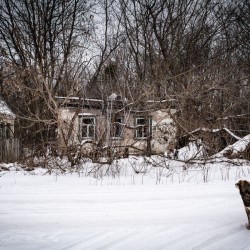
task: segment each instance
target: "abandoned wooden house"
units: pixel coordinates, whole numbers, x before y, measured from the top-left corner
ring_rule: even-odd
[[[10,162],[14,160],[18,157],[19,153],[19,140],[14,137],[14,121],[16,117],[15,115],[10,109],[4,100],[0,99],[0,162]]]
[[[143,103],[129,103],[127,99],[113,93],[107,100],[95,99],[86,99],[75,97],[56,97],[60,105],[59,120],[61,124],[58,134],[62,145],[78,145],[82,153],[87,155],[91,154],[106,155],[114,155],[122,157],[133,154],[149,155],[154,154],[165,154],[172,155],[176,144],[176,127],[172,115],[174,115],[175,110],[168,105],[167,101],[161,102],[147,101]]]

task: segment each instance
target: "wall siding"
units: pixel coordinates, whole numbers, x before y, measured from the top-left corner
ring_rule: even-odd
[[[13,162],[19,157],[20,153],[20,143],[19,139],[15,138],[11,138],[9,139],[0,139],[0,162],[3,162],[8,163]]]

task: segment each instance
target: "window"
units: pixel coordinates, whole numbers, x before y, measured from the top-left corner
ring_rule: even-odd
[[[0,123],[0,138],[4,139],[8,139],[10,138],[12,133],[11,128],[11,127],[10,123],[2,123],[4,122]]]
[[[7,123],[6,126],[6,138],[10,138],[11,136],[11,130],[10,123]]]
[[[5,127],[3,123],[0,123],[0,138],[5,138]]]
[[[94,138],[95,136],[95,117],[85,116],[81,116],[80,119],[80,132],[81,138]]]
[[[112,137],[117,138],[121,137],[122,135],[123,127],[122,122],[123,124],[123,118],[121,117],[115,117],[113,118],[112,129]]]
[[[147,138],[149,135],[150,137],[151,131],[151,120],[150,118],[142,117],[138,117],[136,118],[135,119],[135,127],[136,125],[135,136],[137,138],[142,138],[140,139]]]

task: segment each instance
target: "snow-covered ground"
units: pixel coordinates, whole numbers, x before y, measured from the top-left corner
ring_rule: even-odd
[[[0,172],[0,249],[19,250],[47,249],[51,250],[76,249],[86,249],[151,250],[159,249],[182,250],[199,250],[203,249],[228,250],[250,249],[250,231],[246,229],[247,219],[239,192],[234,185],[238,179],[250,179],[250,166],[243,167],[220,165],[214,165],[207,168],[209,177],[204,179],[204,169],[198,167],[188,170],[172,169],[173,176],[169,174],[169,169],[164,170],[137,166],[130,162],[132,167],[129,171],[119,169],[120,175],[111,174],[104,178],[90,176],[86,177],[85,169],[81,174],[47,175],[42,175],[43,170],[29,173],[18,171]],[[135,170],[142,174],[134,174]]]

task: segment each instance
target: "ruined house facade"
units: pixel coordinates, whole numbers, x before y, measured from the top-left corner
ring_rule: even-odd
[[[19,141],[18,139],[14,137],[14,123],[16,116],[10,109],[4,100],[0,98],[0,162],[4,162],[9,163],[7,162],[12,162],[19,157],[20,152]]]
[[[14,113],[12,112],[8,106],[5,101],[0,98],[0,139],[6,139],[13,138],[14,136],[14,121],[16,117]]]
[[[176,143],[176,127],[174,123],[173,117],[175,110],[167,107],[166,103],[149,101],[146,103],[138,105],[131,103],[117,95],[112,95],[107,101],[96,99],[83,99],[75,97],[66,98],[64,97],[57,97],[60,106],[59,119],[61,125],[58,133],[60,141],[64,141],[66,145],[78,145],[82,153],[87,155],[96,153],[103,156],[111,154],[118,156],[125,156],[133,154],[145,155],[158,154],[166,154],[171,155],[175,149]]]

